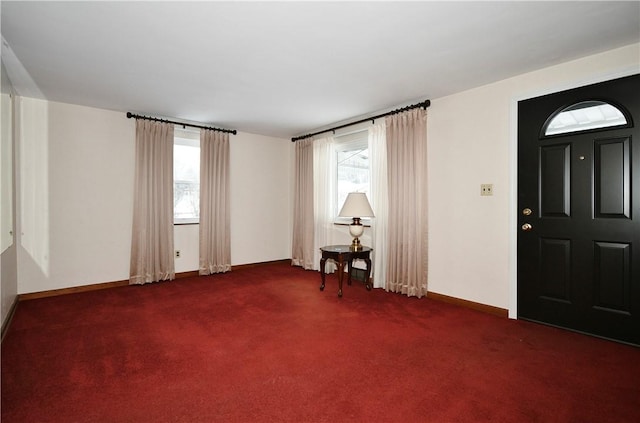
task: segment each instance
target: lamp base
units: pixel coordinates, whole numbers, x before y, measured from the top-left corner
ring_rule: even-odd
[[[354,238],[350,247],[351,251],[361,251],[363,248],[361,243],[360,242],[359,238],[355,237],[357,238]]]
[[[358,251],[362,250],[362,246],[360,242],[359,237],[363,234],[364,228],[360,221],[360,218],[354,216],[353,223],[349,226],[349,230],[350,234],[353,238],[351,246],[351,251]]]

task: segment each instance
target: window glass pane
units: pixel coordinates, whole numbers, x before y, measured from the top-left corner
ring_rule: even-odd
[[[347,196],[351,192],[365,192],[370,199],[369,176],[369,157],[368,146],[364,146],[340,151],[337,152],[337,205],[336,216],[342,207]]]
[[[612,105],[601,101],[586,101],[569,106],[561,111],[548,123],[544,133],[546,136],[616,126],[625,125],[627,121],[623,114],[619,109]]]
[[[190,139],[175,138],[174,147],[174,223],[198,223],[199,218],[200,152],[199,141]]]

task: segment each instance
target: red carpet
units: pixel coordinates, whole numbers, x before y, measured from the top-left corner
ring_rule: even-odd
[[[279,262],[251,268],[242,268],[226,274],[32,300],[20,303],[2,346],[2,422],[516,422],[640,422],[640,349],[527,322],[508,320],[432,300],[410,298],[377,290],[369,292],[358,282],[344,288],[344,298],[338,299],[336,276],[328,277],[326,291],[319,292],[320,276]]]

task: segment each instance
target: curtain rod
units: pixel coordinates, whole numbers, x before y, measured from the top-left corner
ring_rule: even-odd
[[[131,118],[147,120],[174,124],[183,126],[183,128],[187,126],[197,128],[212,130],[225,133],[229,133],[235,135],[237,134],[237,131],[235,130],[224,129],[206,126],[174,121],[165,119],[150,117],[134,114],[130,112],[126,113],[127,118]]]
[[[294,137],[290,140],[293,142],[318,135],[323,133],[332,131],[335,133],[336,130],[344,128],[368,121],[372,121],[372,123],[377,119],[383,117],[396,114],[413,109],[422,107],[426,110],[430,105],[430,100],[425,100],[425,101],[398,109],[377,115],[372,117],[366,118],[353,122],[338,126],[328,129],[313,133],[300,136]]]

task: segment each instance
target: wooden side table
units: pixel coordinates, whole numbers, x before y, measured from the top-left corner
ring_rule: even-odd
[[[347,283],[351,286],[351,276],[354,259],[361,259],[365,261],[366,265],[366,289],[371,290],[370,276],[371,272],[371,264],[370,255],[372,248],[363,246],[360,250],[353,250],[350,245],[333,245],[320,248],[322,255],[320,262],[321,281],[320,290],[323,291],[325,286],[325,267],[327,259],[332,259],[337,264],[338,270],[338,278],[339,282],[338,297],[342,297],[342,287],[345,262],[348,266],[348,278]]]

